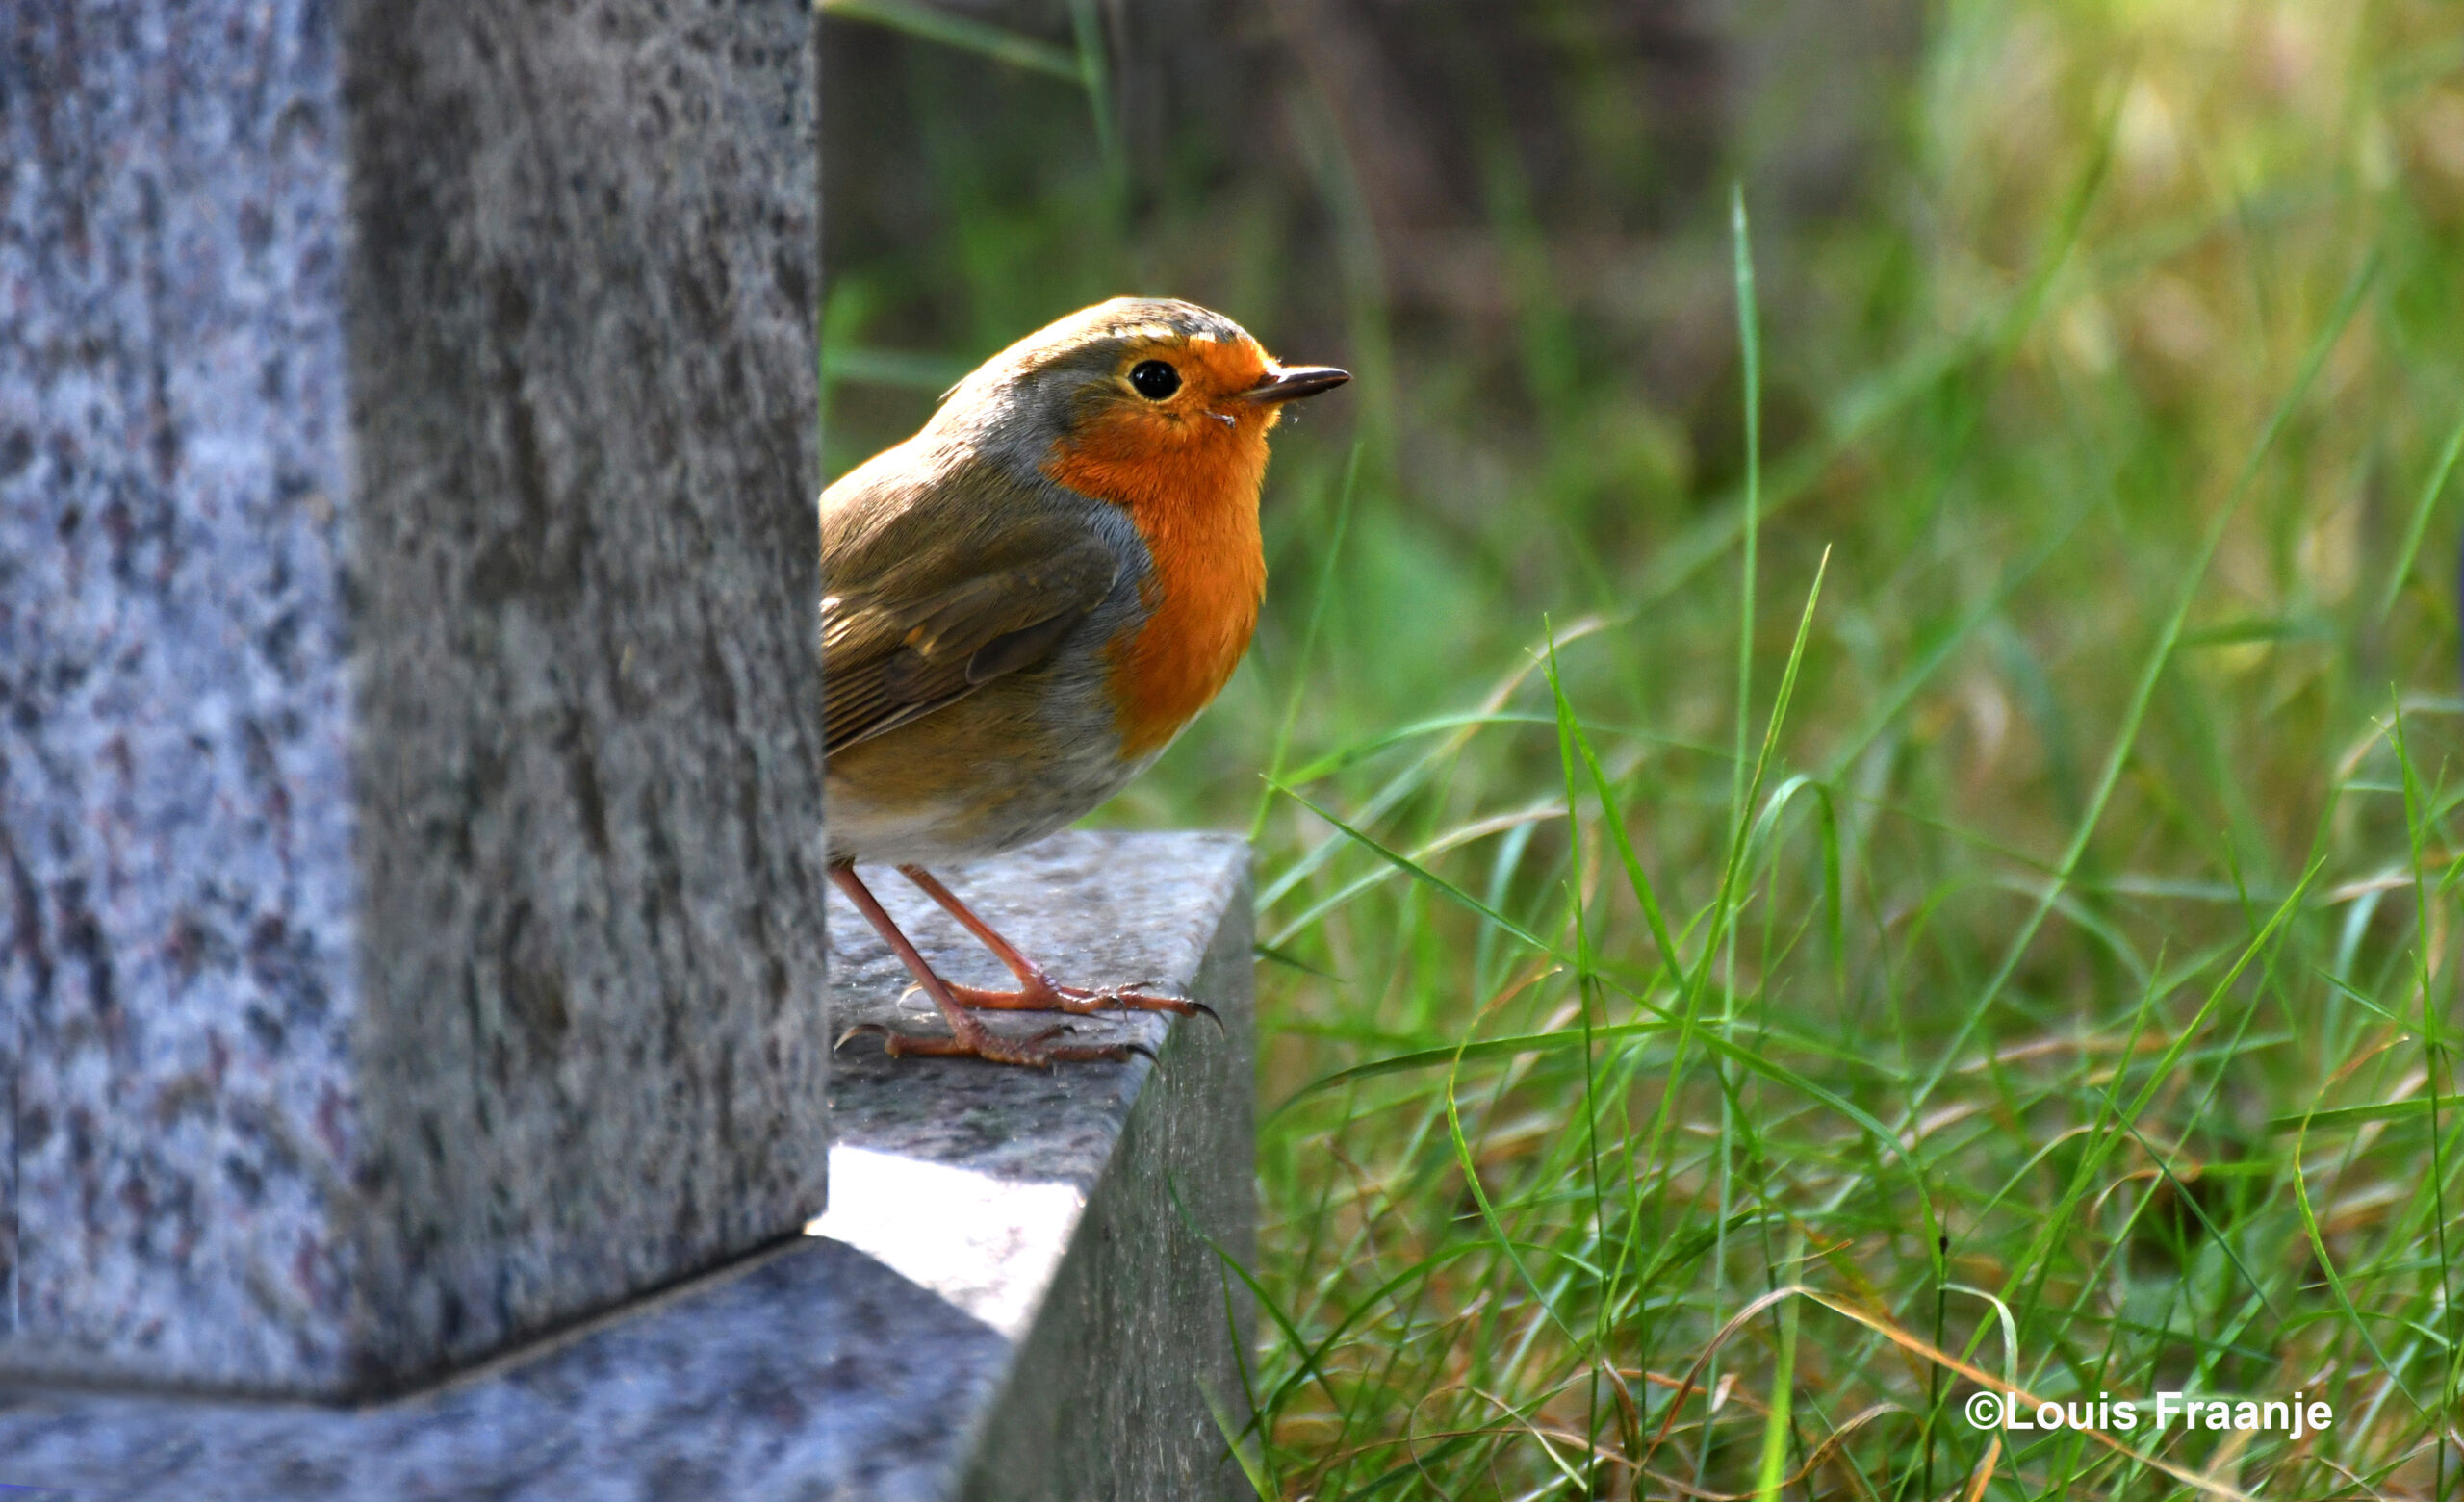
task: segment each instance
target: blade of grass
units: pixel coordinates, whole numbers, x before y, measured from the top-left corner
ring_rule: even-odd
[[[1576,929],[1576,996],[1583,1040],[1584,1178],[1590,1191],[1593,1243],[1602,1245],[1609,1240],[1600,1168],[1599,1120],[1601,1111],[1593,1006],[1599,990],[1595,974],[1597,962],[1582,889],[1582,822],[1576,813],[1579,796],[1572,746],[1572,707],[1562,694],[1553,632],[1549,640],[1546,675],[1557,713],[1560,772],[1566,803],[1569,843],[1568,869],[1575,874],[1566,888]],[[1601,1399],[1597,1363],[1588,1363],[1585,1444],[1591,1447],[1600,1430]],[[1613,1286],[1596,1308],[1590,1337],[1592,1349],[1604,1349],[1609,1337],[1609,1311],[1614,1294]]]
[[[2429,520],[2437,500],[2464,452],[2464,418],[2460,418],[2450,434],[2414,506],[2407,529],[2374,612],[2374,624],[2383,627],[2405,582],[2409,579]]]
[[[1335,582],[1335,572],[1348,529],[1364,446],[1357,439],[1351,447],[1340,488],[1332,536],[1325,547],[1310,612],[1291,672],[1292,679],[1284,709],[1268,760],[1268,788],[1260,792],[1247,835],[1252,844],[1260,840],[1271,803],[1273,782],[1286,779],[1285,761],[1309,682],[1309,671]],[[1287,779],[1298,783],[1316,780],[1315,776],[1295,775]]]
[[[1734,744],[1731,789],[1731,819],[1740,826],[1746,817],[1743,806],[1745,776],[1752,730],[1752,678],[1760,512],[1760,348],[1750,233],[1741,184],[1732,184],[1731,201],[1733,284],[1742,372],[1745,478],[1743,496],[1742,553],[1739,581]]]
[[[1003,64],[1079,84],[1084,77],[1079,58],[1069,49],[918,0],[818,0],[817,8],[825,16],[879,25],[946,46],[971,52]]]
[[[1556,1305],[1529,1270],[1490,1198],[1461,1123],[1457,1082],[1460,1062],[1450,1068],[1442,1092],[1449,1136],[1464,1183],[1496,1244],[1548,1317],[1570,1341],[1578,1338]]]
[[[1760,522],[1760,369],[1758,325],[1748,218],[1739,183],[1732,183],[1731,199],[1732,267],[1741,365],[1745,471],[1739,584],[1734,743],[1730,790],[1730,823],[1739,833],[1731,869],[1742,868],[1748,809],[1745,762],[1752,733],[1752,675]],[[1724,1036],[1734,1024],[1736,955],[1740,926],[1735,920],[1734,884],[1723,879],[1715,927],[1722,976],[1722,1008],[1714,1026]],[[1722,1092],[1718,1181],[1720,1225],[1731,1219],[1732,1147],[1738,1127],[1734,1090],[1725,1072],[1715,1063],[1714,1074]],[[1724,1238],[1711,1259],[1715,1274],[1724,1274],[1728,1261]],[[1725,1279],[1715,1277],[1714,1317],[1725,1301]],[[1715,1361],[1709,1380],[1718,1380]]]
[[[1424,884],[1473,914],[1488,920],[1503,931],[1540,953],[1570,966],[1575,961],[1551,942],[1413,860],[1349,824],[1296,790],[1269,778],[1270,786],[1288,797],[1333,827],[1341,835],[1368,850],[1408,877]]]
[[[1773,1374],[1758,1468],[1757,1502],[1779,1502],[1784,1474],[1794,1437],[1791,1416],[1800,1301],[1791,1298],[1780,1306],[1777,1363]]]
[[[1073,73],[1087,97],[1090,115],[1116,213],[1125,216],[1128,209],[1127,168],[1116,123],[1108,52],[1103,36],[1103,16],[1095,0],[1068,0],[1075,46]]]
[[[2292,1150],[2289,1177],[2294,1190],[2297,1214],[2317,1263],[2347,1320],[2375,1361],[2378,1370],[2385,1374],[2388,1387],[2402,1397],[2415,1413],[2426,1416],[2427,1411],[2400,1377],[2400,1367],[2389,1358],[2351,1296],[2345,1280],[2325,1243],[2324,1235],[2311,1201],[2300,1156],[2307,1137],[2306,1126],[2297,1133]]]
[[[1373,823],[1417,790],[1442,760],[1461,751],[1481,726],[1491,721],[1540,664],[1535,653],[1497,682],[1462,729],[1422,754],[1387,781],[1362,807],[1356,819],[1363,825]],[[1341,833],[1321,840],[1262,890],[1256,903],[1261,912],[1272,906],[1310,876],[1348,842]],[[1596,616],[1572,624],[1556,637],[1560,645],[1596,633],[1610,623]]]

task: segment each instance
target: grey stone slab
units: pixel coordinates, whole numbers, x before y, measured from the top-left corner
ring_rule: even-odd
[[[789,1235],[822,1202],[826,1074],[812,434],[816,264],[811,14],[806,0],[685,7],[646,0],[0,1],[0,1373],[334,1396],[392,1388]]]
[[[1236,1352],[1247,1342],[1246,1303],[1227,1321],[1223,1271],[1198,1232],[1246,1259],[1253,1230],[1251,924],[1246,848],[1228,836],[1065,835],[1006,860],[950,873],[951,884],[1061,974],[1103,980],[1148,979],[1206,1000],[1226,1026],[1145,1016],[1094,1023],[1101,1033],[1159,1044],[1160,1058],[1036,1073],[962,1061],[889,1060],[855,1042],[834,1082],[833,1206],[807,1240],[429,1394],[354,1410],[21,1390],[0,1393],[0,1481],[64,1488],[88,1502],[287,1502],[291,1499],[1175,1499],[1240,1495],[1206,1394],[1242,1413]],[[852,914],[842,914],[836,1005],[843,1019],[899,1016],[903,976]],[[989,980],[970,940],[894,893],[894,878],[876,884],[930,956],[960,978]]]

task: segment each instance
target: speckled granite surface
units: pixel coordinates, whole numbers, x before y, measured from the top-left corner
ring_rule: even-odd
[[[1116,1498],[1147,1502],[1237,1495],[1199,1384],[1239,1402],[1216,1258],[1171,1209],[1166,1184],[1211,1235],[1246,1256],[1250,1232],[1251,931],[1245,846],[1225,836],[1065,835],[988,866],[948,872],[953,887],[1064,978],[1183,986],[1222,1012],[1227,1030],[1146,1016],[1092,1024],[1162,1044],[1160,1062],[1085,1065],[1046,1074],[957,1061],[886,1059],[859,1039],[834,1081],[833,1208],[810,1238],[440,1391],[358,1411],[27,1391],[0,1393],[0,1481],[65,1488],[85,1502],[284,1502],[308,1498],[554,1502]],[[838,1014],[932,1024],[898,1006],[905,978],[852,914],[835,914]],[[994,980],[978,949],[882,873],[874,884],[934,961],[962,980]]]
[[[0,1302],[0,1367],[83,1362],[149,1350],[168,1375],[298,1370],[297,1343],[347,1319],[348,1254],[323,1230],[348,1179],[358,1112],[347,1057],[357,925],[346,606],[349,468],[339,89],[330,27],[314,7],[290,0],[231,27],[180,25],[161,6],[10,3],[0,13],[0,874],[9,920],[0,953],[0,1043],[14,1087],[0,1240],[12,1298]]]
[[[822,1203],[826,1070],[812,438],[816,197],[809,0],[680,7],[658,0],[0,0],[0,1370],[320,1395],[387,1389],[790,1234]]]

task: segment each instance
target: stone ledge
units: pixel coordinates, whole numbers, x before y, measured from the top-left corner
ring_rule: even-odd
[[[296,1498],[692,1499],[1192,1498],[1242,1495],[1206,1401],[1241,1404],[1235,1343],[1248,1338],[1245,1299],[1227,1306],[1218,1260],[1181,1218],[1184,1212],[1240,1258],[1251,1256],[1251,916],[1246,847],[1227,836],[1069,834],[1005,860],[949,873],[953,887],[1064,979],[1182,986],[1221,1012],[1226,1030],[1150,1016],[1091,1020],[1090,1034],[1141,1036],[1162,1058],[1033,1073],[950,1060],[888,1060],[859,1039],[833,1075],[832,1208],[807,1237],[428,1393],[358,1410],[27,1389],[0,1392],[0,1483],[62,1488],[84,1502],[284,1502]],[[899,1006],[905,977],[854,913],[833,904],[834,999],[839,1019],[935,1025]],[[873,885],[926,953],[954,979],[989,983],[999,971],[945,920],[887,874]]]

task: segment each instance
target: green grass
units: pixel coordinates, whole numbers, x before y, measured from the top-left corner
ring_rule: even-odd
[[[1711,203],[1692,230],[1737,340],[1725,425],[1661,411],[1572,303],[1553,301],[1547,245],[1502,191],[1495,232],[1518,271],[1518,325],[1500,342],[1399,333],[1372,274],[1346,275],[1344,338],[1380,386],[1280,440],[1268,508],[1273,598],[1253,656],[1221,703],[1103,821],[1248,827],[1259,846],[1262,1024],[1260,1351],[1236,1445],[1269,1496],[2463,1496],[2464,1103],[2455,1099],[2464,832],[2454,574],[2464,419],[2464,14],[2449,4],[1935,7],[1884,185],[1852,218],[1769,231]],[[984,188],[954,143],[944,240],[904,264],[838,267],[831,442],[840,466],[913,424],[935,381],[1023,329],[1015,297],[1176,286],[1173,267],[1090,247],[1124,210],[1110,115],[1035,216]],[[1981,1381],[2049,1401],[2196,1393],[2329,1401],[2323,1434],[1979,1433],[1961,1414]],[[865,345],[867,316],[939,275],[975,289],[953,317],[973,342],[901,362]],[[1042,89],[1105,91],[1101,51],[1088,27],[1019,54]],[[917,64],[925,93],[999,64],[958,57]],[[1357,226],[1330,162],[1328,225]]]

